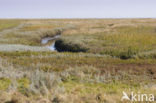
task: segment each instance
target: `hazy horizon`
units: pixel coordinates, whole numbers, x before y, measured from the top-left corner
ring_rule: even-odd
[[[13,1],[7,0],[0,0],[0,18],[5,19],[3,18],[8,18],[8,19],[12,18],[17,19],[63,19],[79,18],[77,19],[94,18],[156,18],[156,12],[155,14],[156,7],[155,5],[156,1],[154,0],[127,0],[84,0],[78,0],[80,1],[70,0],[67,1],[63,0],[11,0]]]

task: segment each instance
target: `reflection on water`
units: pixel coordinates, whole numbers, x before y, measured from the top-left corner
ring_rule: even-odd
[[[54,43],[51,45],[47,47],[52,51],[56,50],[55,45],[55,43]]]
[[[47,44],[49,41],[54,40],[60,37],[60,35],[57,35],[53,37],[46,37],[42,39],[41,44]],[[46,46],[52,51],[56,50],[55,46],[55,42],[51,44],[52,45]]]

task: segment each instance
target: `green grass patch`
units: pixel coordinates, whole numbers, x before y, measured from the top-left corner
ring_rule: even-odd
[[[0,90],[6,90],[9,86],[11,83],[10,79],[6,78],[0,78]]]
[[[27,89],[29,88],[30,83],[29,79],[25,78],[19,78],[21,79],[17,80],[18,84],[18,91],[22,93],[23,94],[27,94],[28,93]]]
[[[91,94],[89,93],[93,94],[104,93],[110,94],[114,93],[112,94],[117,94],[117,93],[122,91],[126,89],[130,89],[135,90],[141,87],[139,85],[135,86],[137,85],[130,85],[119,82],[118,81],[107,84],[101,83],[82,83],[71,81],[67,81],[69,82],[63,82],[65,83],[61,84],[62,87],[63,85],[66,89],[68,93],[72,93],[74,92],[79,94],[80,93],[82,95],[87,94]]]

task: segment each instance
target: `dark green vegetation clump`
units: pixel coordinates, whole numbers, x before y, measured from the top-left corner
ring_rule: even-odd
[[[56,40],[55,45],[57,51],[62,52],[87,52],[88,50],[88,48],[84,47],[79,44],[75,44],[71,42],[66,42],[65,40],[59,39],[60,40]]]

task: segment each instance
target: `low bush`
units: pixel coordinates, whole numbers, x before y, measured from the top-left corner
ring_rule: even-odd
[[[56,40],[55,45],[56,49],[60,52],[66,52],[64,51],[73,52],[87,52],[88,50],[89,49],[85,47],[80,45],[81,44],[73,44],[75,43],[64,41],[66,40],[58,39],[60,40]]]

